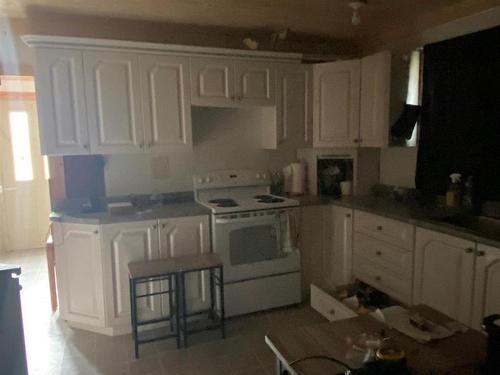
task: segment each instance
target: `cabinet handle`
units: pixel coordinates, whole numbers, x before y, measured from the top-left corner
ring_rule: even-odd
[[[157,225],[153,225],[153,229],[157,229]]]
[[[166,224],[162,224],[162,228],[165,229],[166,228]]]
[[[378,225],[376,229],[380,231],[384,228],[383,227],[379,225],[379,227]]]
[[[474,249],[472,248],[467,248],[464,250],[466,254],[473,253],[474,251]]]
[[[480,257],[485,256],[485,251],[479,250],[481,251],[477,251],[476,254],[476,256]]]
[[[233,95],[229,98],[233,101],[235,101],[235,95]]]
[[[350,218],[351,216],[351,214],[346,214],[345,216],[346,218]]]
[[[377,276],[375,277],[376,281],[381,281],[382,280],[381,276]]]
[[[382,252],[380,251],[376,251],[376,255],[379,256],[383,255],[382,254]]]
[[[329,314],[333,316],[336,314],[336,313],[335,309],[331,309],[330,311],[329,309]]]
[[[98,230],[94,230],[94,234],[98,234],[100,232]]]
[[[89,145],[88,144],[84,144],[83,147],[85,149],[89,149]]]
[[[358,140],[357,138],[352,141],[355,143],[359,143],[359,138]]]

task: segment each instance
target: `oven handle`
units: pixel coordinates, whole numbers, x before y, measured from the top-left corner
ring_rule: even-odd
[[[218,225],[232,224],[249,223],[253,222],[260,223],[261,223],[268,220],[264,220],[266,219],[272,219],[271,221],[275,222],[279,220],[277,216],[275,215],[268,215],[264,216],[247,217],[241,218],[234,218],[230,219],[218,218],[215,219],[215,224]]]

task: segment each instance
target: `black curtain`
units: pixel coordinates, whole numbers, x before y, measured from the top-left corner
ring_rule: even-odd
[[[416,178],[416,188],[426,195],[433,196],[446,193],[449,183],[449,174],[456,172],[461,173],[464,179],[471,174],[474,179],[474,187],[477,202],[488,200],[500,200],[500,27],[425,46],[424,51],[423,90],[420,134]]]

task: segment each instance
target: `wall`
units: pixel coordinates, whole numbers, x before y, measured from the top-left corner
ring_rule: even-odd
[[[107,195],[117,195],[133,193],[152,193],[182,191],[192,190],[192,183],[191,176],[196,173],[219,169],[248,168],[277,170],[296,159],[296,149],[299,144],[299,132],[292,132],[291,139],[280,146],[279,150],[265,150],[260,147],[261,137],[261,126],[269,125],[272,120],[262,114],[265,109],[229,109],[193,107],[192,112],[193,137],[194,147],[192,152],[172,153],[158,157],[150,155],[114,155],[106,157],[105,174]],[[266,115],[274,114],[274,109],[267,109]]]

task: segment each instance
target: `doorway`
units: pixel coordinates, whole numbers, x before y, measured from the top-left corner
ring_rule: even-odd
[[[0,251],[4,252],[39,248],[44,247],[49,226],[50,203],[48,181],[50,177],[47,156],[41,156],[36,106],[35,90],[33,76],[0,76],[1,83],[0,88]]]

